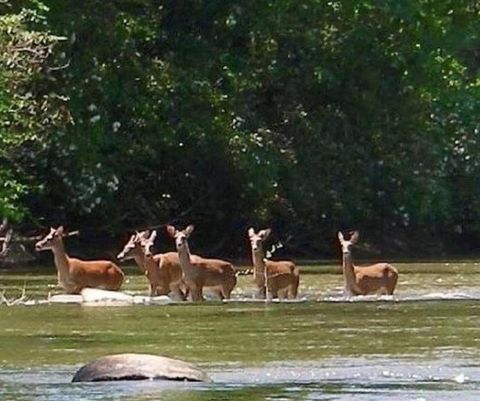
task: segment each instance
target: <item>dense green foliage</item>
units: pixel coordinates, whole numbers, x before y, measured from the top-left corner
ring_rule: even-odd
[[[170,222],[179,223],[193,222],[198,226],[196,243],[235,252],[245,248],[245,230],[248,225],[271,225],[280,237],[291,237],[286,250],[312,255],[331,254],[335,231],[356,226],[374,241],[396,237],[390,247],[400,249],[428,242],[436,246],[428,251],[451,248],[480,234],[480,160],[478,115],[480,110],[480,7],[467,0],[430,1],[256,1],[202,0],[168,1],[131,0],[101,1],[46,0],[25,2],[18,9],[6,6],[0,24],[0,123],[2,148],[0,212],[38,225],[62,222],[71,227],[118,234],[127,229]],[[14,51],[27,34],[34,53]]]

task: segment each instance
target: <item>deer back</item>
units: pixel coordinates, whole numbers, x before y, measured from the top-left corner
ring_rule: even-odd
[[[181,280],[183,272],[180,263],[179,257],[177,252],[169,252],[159,255],[161,256],[158,261],[160,270],[165,273],[165,275],[169,277],[170,282],[176,282]]]
[[[234,268],[232,264],[226,261],[218,259],[210,259],[198,257],[192,260],[192,265],[197,268],[200,274],[200,278],[201,278],[205,285],[209,286],[220,285],[227,281],[230,281],[235,278],[235,272]]]
[[[292,274],[296,268],[294,263],[290,261],[274,261],[268,260],[266,261],[265,262],[265,266],[269,275]]]
[[[70,282],[80,288],[89,287],[103,287],[109,289],[119,289],[124,279],[124,274],[120,268],[112,262],[107,260],[85,261],[74,258],[68,258],[69,270],[69,278]]]

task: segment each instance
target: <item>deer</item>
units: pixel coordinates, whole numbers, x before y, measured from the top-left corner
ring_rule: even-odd
[[[252,255],[254,280],[258,290],[256,297],[258,298],[265,299],[267,295],[266,290],[272,298],[278,298],[279,294],[285,297],[296,298],[299,284],[299,270],[293,262],[289,261],[277,261],[267,260],[265,257],[264,243],[271,233],[271,228],[259,230],[257,234],[251,226],[248,230],[248,236],[250,240]]]
[[[351,296],[373,294],[384,294],[393,295],[398,278],[398,270],[389,263],[379,263],[368,266],[354,266],[352,256],[352,247],[359,241],[359,231],[353,231],[349,240],[346,240],[341,232],[338,232],[338,238],[342,248],[342,267],[345,283],[345,291],[347,295]]]
[[[208,259],[200,257],[193,258],[189,250],[188,240],[194,229],[194,225],[189,225],[183,230],[177,230],[173,225],[167,225],[167,233],[174,239],[183,274],[184,280],[190,291],[192,301],[204,301],[203,292],[203,287],[214,287],[215,291],[218,295],[220,299],[229,299],[232,291],[236,284],[237,280],[234,268],[232,264],[226,261],[218,259]]]
[[[79,294],[83,288],[89,287],[94,288],[101,288],[109,290],[118,290],[122,285],[124,278],[124,273],[117,265],[110,261],[106,260],[97,260],[87,261],[69,257],[65,250],[63,242],[64,230],[63,225],[56,228],[50,228],[50,232],[42,239],[35,244],[36,251],[52,250],[54,256],[54,260],[57,271],[58,284],[69,294]]]
[[[179,256],[177,252],[170,252],[154,255],[151,250],[158,233],[154,229],[149,237],[147,232],[143,232],[147,234],[139,239],[143,251],[144,259],[145,273],[150,283],[151,293],[156,289],[156,295],[166,295],[170,292],[174,293],[179,299],[186,300],[188,293],[188,288],[185,288],[185,292],[181,290],[185,285],[183,278],[183,271],[180,264]],[[192,255],[193,260],[198,257]]]
[[[154,230],[150,235],[149,231],[141,231],[132,235],[123,249],[116,257],[120,260],[134,259],[138,266],[145,275],[149,283],[150,296],[167,295],[171,292],[184,301],[187,297],[181,287],[184,286],[182,278],[182,271],[177,252],[171,252],[153,255],[151,249],[157,234]]]

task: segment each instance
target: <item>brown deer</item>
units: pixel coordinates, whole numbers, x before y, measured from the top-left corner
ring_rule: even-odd
[[[254,280],[258,290],[257,297],[264,299],[266,296],[266,290],[268,289],[269,294],[272,298],[276,298],[280,295],[284,297],[296,298],[299,284],[299,270],[292,261],[273,261],[265,259],[264,243],[271,233],[271,229],[260,230],[257,234],[253,228],[249,228],[248,233],[252,251],[252,256],[254,271]]]
[[[35,247],[37,251],[49,250],[53,251],[55,264],[57,271],[58,283],[68,294],[78,294],[82,289],[87,287],[96,288],[98,287],[110,290],[118,290],[122,285],[124,278],[124,274],[120,268],[112,262],[104,260],[86,261],[68,257],[65,251],[63,242],[64,228],[61,226],[57,228],[51,228],[49,234],[36,243]]]
[[[183,271],[181,267],[179,257],[177,252],[170,252],[153,255],[152,250],[157,233],[154,229],[149,237],[146,231],[146,236],[140,238],[140,241],[144,256],[144,264],[146,271],[145,273],[151,285],[151,292],[153,291],[152,287],[156,289],[156,295],[166,295],[170,292],[174,293],[180,299],[185,300],[188,293],[188,288],[182,290],[185,286],[183,279]],[[197,257],[192,255],[194,260]]]
[[[235,286],[237,281],[234,268],[231,263],[217,259],[207,259],[199,257],[193,258],[189,249],[188,240],[195,227],[190,225],[183,230],[177,230],[174,226],[168,225],[166,230],[172,238],[174,238],[181,266],[182,267],[184,280],[190,291],[192,301],[203,301],[203,287],[215,287],[216,292],[221,299],[229,299],[232,291]]]
[[[373,265],[360,267],[353,264],[352,256],[351,252],[352,246],[358,242],[359,236],[358,230],[351,233],[350,239],[346,240],[341,232],[337,233],[342,249],[342,266],[345,283],[345,290],[348,295],[387,294],[391,295],[394,292],[398,278],[398,270],[388,263],[378,263]]]
[[[171,292],[181,299],[185,301],[185,294],[181,287],[184,286],[182,278],[182,271],[177,252],[172,252],[153,255],[151,251],[157,233],[154,230],[150,236],[148,231],[142,231],[132,235],[122,251],[116,256],[120,260],[125,260],[133,258],[146,277],[149,283],[150,292],[150,296],[167,295]]]

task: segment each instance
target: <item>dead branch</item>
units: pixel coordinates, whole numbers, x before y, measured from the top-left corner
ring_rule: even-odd
[[[62,70],[68,68],[70,65],[70,59],[67,63],[61,66],[52,67],[48,67],[48,70],[49,72]]]
[[[0,250],[0,258],[1,258],[5,257],[9,250],[11,241],[13,236],[13,231],[11,228],[7,233],[5,237],[1,238],[2,244]]]
[[[19,236],[15,235],[14,240],[15,243],[29,243],[34,242],[40,240],[45,236],[43,235],[31,236],[27,237],[23,236]],[[81,233],[77,230],[78,231],[73,231],[63,235],[65,236],[63,237],[69,237],[76,236],[80,234]],[[0,241],[2,241],[7,237],[0,237]]]
[[[14,243],[20,245],[23,249],[25,244],[29,244],[41,240],[44,236],[42,235],[25,237],[25,236],[14,235],[14,231],[10,227],[4,236],[0,236],[0,260],[5,258],[11,247]],[[4,219],[2,224],[0,227],[0,234],[8,227],[8,223],[7,219]],[[64,235],[64,237],[68,237],[75,236],[79,235],[79,231],[73,231]]]
[[[8,306],[13,306],[17,305],[22,304],[27,300],[26,291],[26,282],[24,282],[24,286],[23,287],[21,296],[18,298],[10,300],[6,298],[5,294],[5,290],[1,291],[0,294],[0,306],[3,302],[4,303]]]

